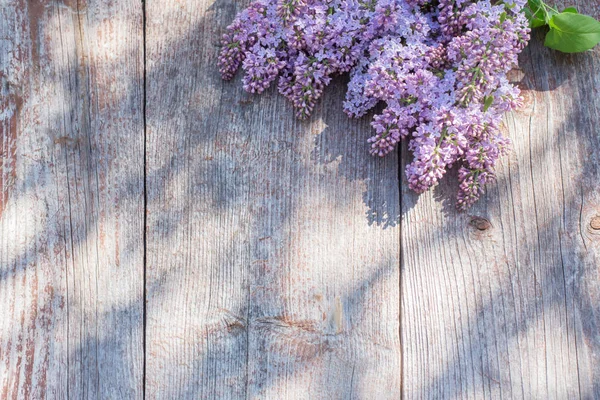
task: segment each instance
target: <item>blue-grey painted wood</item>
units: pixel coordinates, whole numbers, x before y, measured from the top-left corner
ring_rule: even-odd
[[[457,187],[450,179],[430,193],[417,197],[402,186],[402,298],[403,398],[458,398],[585,399],[600,398],[600,230],[592,228],[592,222],[600,213],[600,49],[577,55],[565,55],[543,47],[543,31],[533,33],[531,42],[520,57],[520,70],[513,75],[523,90],[526,106],[506,117],[505,130],[513,143],[513,150],[500,164],[497,183],[488,185],[486,196],[467,213],[458,213],[447,199],[453,197]],[[579,1],[579,11],[600,17],[599,2]]]
[[[0,8],[0,399],[59,399],[74,398],[133,399],[142,397],[143,385],[143,123],[143,31],[141,2],[132,0],[44,1],[2,0]]]
[[[397,399],[400,395],[399,290],[399,200],[397,158],[378,159],[368,155],[369,119],[350,121],[341,110],[345,84],[337,80],[309,121],[297,121],[288,102],[273,89],[259,97],[243,92],[240,80],[222,82],[216,64],[221,35],[245,4],[229,0],[205,1],[147,1],[148,93],[148,313],[147,394],[152,398],[244,398],[295,399],[360,398]]]

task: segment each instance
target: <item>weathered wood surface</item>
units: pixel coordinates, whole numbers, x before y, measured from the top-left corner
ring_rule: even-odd
[[[524,90],[525,108],[506,117],[506,128],[515,150],[501,163],[498,182],[489,186],[487,195],[468,213],[456,213],[451,200],[457,187],[449,180],[420,198],[407,190],[403,172],[409,154],[378,160],[367,155],[368,118],[351,122],[340,112],[345,82],[337,80],[309,121],[296,121],[287,103],[273,90],[257,98],[242,91],[240,81],[221,82],[215,66],[220,34],[249,1],[215,0],[28,1],[0,0],[0,398],[153,398],[160,399],[227,398],[312,399],[455,398],[600,399],[600,229],[593,229],[600,211],[600,51],[568,57],[543,48],[539,32],[521,58],[522,70],[514,75]],[[596,0],[579,1],[580,10],[600,17]]]
[[[240,80],[224,84],[215,66],[223,30],[247,3],[228,0],[184,2],[172,1],[147,1],[147,36],[148,234],[147,395],[151,398],[360,398],[397,399],[400,395],[399,286],[399,192],[396,157],[381,161],[369,157],[365,134],[369,131],[368,121],[351,122],[341,113],[344,83],[338,83],[309,122],[295,120],[291,106],[273,90],[263,96],[251,96],[242,91]]]
[[[506,117],[506,129],[513,143],[513,152],[501,162],[497,184],[488,185],[486,197],[466,213],[459,213],[445,200],[453,196],[457,186],[446,182],[432,192],[418,197],[402,186],[402,288],[403,398],[459,398],[600,399],[600,230],[592,229],[591,222],[600,212],[600,51],[575,55],[564,55],[542,47],[543,33],[537,32],[519,60],[522,71],[513,76],[520,81],[526,101],[523,109]],[[579,11],[600,17],[600,3],[591,0],[579,2]]]
[[[141,3],[133,0],[48,1],[0,0],[0,399],[83,398],[141,398],[143,389],[143,164],[143,29]]]

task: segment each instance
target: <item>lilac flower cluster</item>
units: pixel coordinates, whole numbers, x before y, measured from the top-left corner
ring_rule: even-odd
[[[351,77],[343,110],[351,117],[362,117],[379,102],[384,104],[383,112],[374,116],[372,124],[376,134],[369,139],[372,154],[382,156],[393,150],[405,137],[415,159],[405,168],[410,188],[420,193],[435,185],[454,164],[459,166],[458,208],[467,208],[479,198],[486,183],[493,178],[497,160],[507,150],[508,140],[500,134],[499,127],[503,113],[520,106],[519,90],[508,82],[505,74],[517,64],[517,56],[529,39],[528,25],[522,10],[525,0],[505,0],[500,3],[487,0],[258,0],[241,12],[225,34],[218,63],[223,79],[231,79],[240,66],[244,69],[243,88],[252,93],[262,93],[277,77],[279,91],[292,102],[299,118],[308,117],[333,75],[349,72]]]

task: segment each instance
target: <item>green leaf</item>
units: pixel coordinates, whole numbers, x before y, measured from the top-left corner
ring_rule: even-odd
[[[573,53],[582,52],[591,49],[600,42],[600,23],[590,16],[568,12],[554,15],[549,21],[550,29],[545,39],[545,46],[566,53]]]
[[[568,7],[563,10],[563,13],[573,13],[578,14],[578,12],[576,8],[574,7]]]
[[[546,23],[544,20],[540,20],[540,19],[535,18],[530,20],[530,27],[533,28],[541,27],[546,25]]]
[[[524,10],[526,17],[530,24],[530,28],[534,28],[546,25],[545,21],[536,17],[529,8],[525,8]],[[503,22],[501,19],[501,23]]]
[[[554,10],[546,5],[542,0],[528,0],[527,5],[525,9],[525,13],[527,18],[530,23],[530,28],[535,28],[546,25],[549,21],[552,16],[556,14]]]
[[[558,15],[558,12],[552,9],[545,8],[545,20],[548,25],[553,16]]]
[[[541,20],[545,20],[545,10],[540,0],[528,0],[528,9],[529,13],[531,16],[530,20],[532,18]]]
[[[492,104],[494,99],[493,95],[488,95],[490,96],[485,96],[484,101],[484,106],[483,111],[486,112]]]
[[[541,0],[527,0],[527,5],[533,10],[542,9]]]

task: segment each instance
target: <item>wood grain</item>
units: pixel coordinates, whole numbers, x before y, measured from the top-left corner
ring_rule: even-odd
[[[506,131],[513,142],[513,152],[500,164],[498,182],[489,186],[485,198],[466,213],[458,213],[447,199],[454,196],[457,186],[448,180],[432,192],[418,197],[407,190],[405,180],[402,186],[402,292],[403,398],[466,398],[585,399],[600,398],[600,240],[600,231],[592,229],[591,222],[600,212],[600,133],[600,50],[578,55],[566,55],[543,48],[543,31],[534,33],[531,43],[520,58],[521,70],[513,76],[520,82],[526,102],[525,108],[506,117]],[[600,17],[598,2],[579,1],[578,10]]]
[[[143,338],[143,131],[142,102],[143,31],[141,3],[132,0],[46,1],[0,1],[0,250],[0,399],[81,398],[140,398],[142,394]]]
[[[0,0],[0,399],[79,398],[195,398],[336,399],[459,398],[600,399],[600,125],[600,50],[578,55],[565,55],[542,48],[543,32],[536,32],[513,77],[522,87],[526,106],[504,119],[514,150],[500,164],[498,180],[476,206],[464,214],[455,211],[452,200],[457,186],[449,179],[426,195],[415,196],[397,176],[409,160],[408,150],[381,160],[368,156],[369,117],[351,122],[341,112],[345,81],[337,78],[309,121],[296,121],[288,103],[272,89],[260,97],[243,92],[239,77],[231,83],[222,82],[215,67],[221,33],[249,1],[217,0],[78,0]],[[600,8],[595,0],[580,0],[578,10],[600,18]],[[144,290],[148,299],[144,326]],[[144,199],[144,178],[147,186],[147,210]]]
[[[400,392],[399,289],[399,199],[396,157],[379,160],[369,156],[366,140],[370,131],[368,120],[350,121],[342,112],[344,83],[338,80],[309,121],[297,122],[288,103],[273,90],[259,97],[243,93],[239,77],[229,84],[221,81],[215,64],[223,31],[247,1],[147,1],[148,96],[147,111],[148,137],[148,221],[147,390],[149,398],[292,398],[399,398]]]

